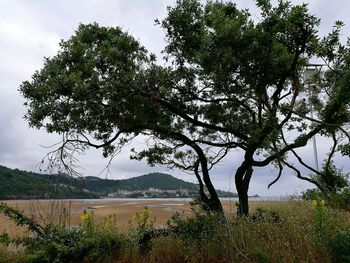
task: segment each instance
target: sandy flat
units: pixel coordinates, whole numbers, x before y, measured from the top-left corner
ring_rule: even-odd
[[[125,230],[129,227],[129,222],[137,212],[142,212],[145,207],[149,208],[151,219],[156,218],[155,226],[163,226],[172,215],[177,212],[184,216],[192,216],[192,210],[189,201],[177,200],[158,200],[152,199],[148,200],[108,199],[95,199],[93,200],[88,199],[84,200],[17,200],[3,201],[14,207],[15,207],[26,214],[33,217],[42,224],[52,223],[50,222],[59,223],[66,220],[68,225],[75,226],[81,224],[81,216],[84,211],[93,212],[94,219],[97,223],[101,222],[110,215],[115,215],[120,229]],[[4,215],[0,214],[0,235],[3,231],[12,234],[25,231],[25,229],[20,230]],[[223,201],[224,208],[227,213],[231,213],[235,212],[235,201]],[[256,203],[262,204],[262,202],[254,202],[250,205],[253,210],[257,205]],[[71,216],[64,216],[64,214],[69,215]]]

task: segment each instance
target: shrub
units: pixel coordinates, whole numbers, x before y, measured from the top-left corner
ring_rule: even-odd
[[[328,201],[329,205],[335,208],[345,210],[350,211],[350,188],[348,187],[346,188],[345,188],[339,193],[331,196]]]
[[[281,221],[280,216],[278,212],[274,211],[268,211],[260,207],[258,207],[255,212],[252,216],[252,220],[259,222],[264,221],[270,222],[273,223],[277,223]]]
[[[80,230],[75,230],[67,231],[67,230],[51,228],[48,232],[48,236],[41,240],[33,239],[25,242],[29,250],[27,262],[39,263],[44,262],[80,262],[85,258],[93,262],[98,259],[102,259],[109,255],[112,253],[112,249],[116,247],[117,242],[114,237],[107,236],[105,233],[94,233],[94,235],[86,235],[86,233]]]
[[[137,243],[139,248],[142,252],[146,252],[150,247],[150,242],[154,234],[155,230],[154,226],[155,220],[156,219],[150,219],[150,211],[146,206],[141,213],[136,213],[133,217],[132,221],[130,221],[129,229],[129,233],[131,240]]]
[[[169,232],[184,239],[189,241],[196,240],[203,238],[211,238],[219,228],[220,223],[224,219],[217,215],[210,215],[202,213],[197,213],[192,217],[184,219],[180,217],[180,214],[176,213],[171,218],[167,223],[168,228]]]
[[[27,248],[28,254],[27,252],[26,262],[35,263],[58,262],[82,262],[84,259],[90,262],[95,262],[112,255],[119,246],[120,248],[120,240],[115,223],[115,219],[112,217],[107,218],[104,223],[95,226],[92,214],[88,215],[86,212],[82,215],[83,223],[80,227],[74,228],[69,228],[53,225],[48,225],[41,236],[27,237],[19,241]]]
[[[322,193],[321,194],[320,190],[316,189],[308,189],[304,191],[303,190],[301,197],[302,199],[307,201],[316,200],[323,198]]]
[[[346,262],[350,262],[350,232],[341,232],[336,235],[334,239],[329,242],[330,248],[331,246],[332,253],[334,260],[334,262],[344,263]]]

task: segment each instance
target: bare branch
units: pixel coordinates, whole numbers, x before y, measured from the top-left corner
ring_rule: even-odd
[[[261,161],[257,161],[253,160],[252,165],[260,167],[268,165],[271,162],[279,157],[283,156],[287,152],[297,148],[303,147],[308,143],[306,142],[316,134],[322,130],[322,126],[318,126],[313,129],[314,130],[309,131],[309,133],[300,135],[297,139],[294,140],[294,143],[290,144],[288,144],[282,149],[278,152],[269,156],[265,160]]]
[[[285,161],[283,161],[283,165],[284,164],[291,169],[296,172],[296,174],[298,178],[309,182],[315,185],[322,191],[324,191],[324,189],[317,181],[312,179],[312,178],[302,176],[299,170],[292,165]]]
[[[297,151],[292,150],[291,151],[296,158],[297,158],[298,162],[308,169],[312,171],[314,173],[320,175],[322,175],[322,173],[321,173],[317,170],[312,167],[304,162],[302,158],[295,152]],[[288,145],[287,141],[286,141],[284,136],[282,132],[281,135],[283,142],[284,140],[285,145]]]

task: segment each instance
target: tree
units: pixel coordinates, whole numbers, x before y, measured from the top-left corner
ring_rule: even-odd
[[[318,91],[310,96],[311,86],[301,80],[302,72],[311,57],[321,57],[330,62],[330,58],[325,55],[334,43],[326,39],[320,40],[317,36],[318,19],[308,13],[307,5],[293,6],[288,2],[280,1],[275,8],[266,0],[255,1],[262,11],[260,22],[254,22],[247,10],[240,11],[234,3],[208,2],[204,5],[195,0],[179,0],[175,6],[168,9],[168,16],[162,21],[155,21],[166,30],[165,65],[160,65],[153,54],[149,54],[133,37],[118,28],[101,27],[96,24],[80,25],[73,38],[61,42],[61,50],[55,57],[46,59],[43,69],[35,73],[31,81],[24,82],[19,89],[27,101],[28,111],[26,116],[31,126],[62,134],[63,138],[59,151],[54,151],[63,163],[76,152],[84,151],[89,147],[102,148],[104,156],[114,156],[124,144],[140,134],[149,138],[149,147],[141,152],[134,152],[132,158],[139,159],[146,158],[151,165],[158,163],[195,172],[200,186],[200,196],[210,212],[224,213],[211,179],[210,170],[233,149],[242,151],[243,159],[235,174],[235,183],[239,198],[239,215],[249,215],[248,190],[254,167],[261,167],[273,164],[279,169],[278,176],[270,185],[277,181],[286,167],[296,172],[299,178],[318,184],[313,178],[303,176],[287,155],[292,153],[300,163],[304,163],[294,150],[305,146],[314,135],[332,136],[347,134],[344,125],[348,123],[348,97],[340,96],[337,88],[330,90],[328,73],[319,72],[316,76],[321,84]],[[339,81],[345,93],[348,81],[343,73]],[[310,103],[317,109],[315,118],[308,117]],[[349,56],[347,48],[339,57]],[[328,38],[338,39],[334,31]],[[339,114],[339,118],[332,117],[330,113]],[[209,192],[209,197],[204,192],[205,186]],[[332,49],[329,54],[337,53]]]

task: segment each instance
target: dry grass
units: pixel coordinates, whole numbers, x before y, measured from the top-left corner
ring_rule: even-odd
[[[263,207],[266,211],[267,217],[260,220],[244,219],[231,218],[228,223],[221,226],[208,235],[199,235],[197,240],[187,240],[186,236],[182,236],[179,242],[179,237],[169,237],[165,240],[160,239],[155,242],[151,253],[150,262],[171,262],[177,258],[185,258],[187,262],[269,262],[273,263],[288,262],[334,262],[327,241],[340,231],[350,231],[350,214],[346,212],[337,211],[323,207],[321,212],[326,216],[319,218],[319,211],[307,202],[287,201],[282,202],[267,202],[259,203],[259,207]],[[268,217],[270,210],[278,214],[278,221]],[[175,248],[169,253],[169,247]],[[320,224],[322,229],[317,229]]]
[[[350,232],[350,213],[323,207],[312,207],[310,203],[305,201],[285,201],[253,202],[249,204],[253,215],[258,207],[263,212],[263,216],[254,220],[253,217],[240,219],[235,217],[234,202],[224,202],[224,206],[228,220],[226,224],[219,224],[215,218],[203,219],[196,219],[188,202],[181,201],[145,200],[130,201],[126,200],[76,200],[69,202],[59,201],[55,204],[48,201],[7,201],[11,205],[15,205],[20,209],[35,216],[38,220],[60,222],[60,216],[52,217],[64,208],[71,210],[70,224],[74,225],[80,223],[80,215],[85,210],[94,208],[94,218],[97,222],[102,222],[104,218],[111,214],[116,214],[119,230],[125,233],[126,239],[122,241],[115,260],[111,258],[108,262],[233,262],[332,262],[332,255],[327,240],[334,238],[335,234],[341,232]],[[128,231],[129,221],[136,212],[141,212],[145,206],[150,210],[150,218],[157,217],[155,227],[163,226],[175,212],[182,214],[176,223],[187,222],[185,217],[194,218],[195,224],[189,226],[184,233],[177,233],[153,239],[147,251],[141,251],[135,239],[131,238]],[[22,228],[20,231],[0,216],[0,231],[9,231],[13,234],[24,233]],[[204,228],[198,230],[198,226]]]

